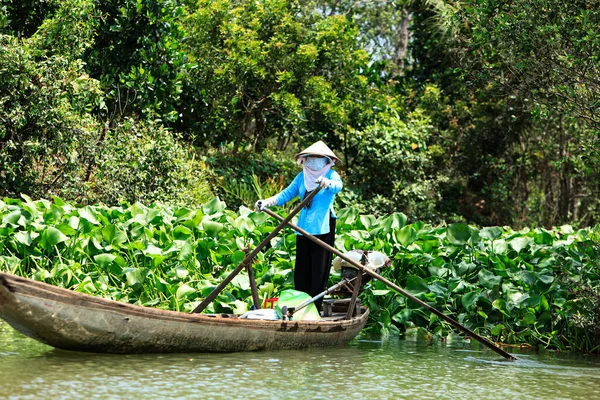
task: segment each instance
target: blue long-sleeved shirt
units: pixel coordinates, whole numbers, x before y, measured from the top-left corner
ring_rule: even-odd
[[[329,233],[329,217],[330,213],[336,219],[336,215],[333,206],[335,194],[341,191],[343,184],[338,173],[333,170],[329,170],[324,176],[332,182],[331,186],[325,189],[321,189],[314,197],[311,205],[308,209],[305,207],[300,211],[297,224],[298,226],[312,235],[324,234]],[[276,204],[280,207],[297,196],[304,200],[307,189],[304,184],[304,173],[300,172],[294,179],[290,185],[276,196]]]

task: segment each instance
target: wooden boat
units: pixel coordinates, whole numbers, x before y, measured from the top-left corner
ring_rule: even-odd
[[[345,313],[325,318],[321,321],[257,320],[243,319],[233,315],[192,314],[148,308],[95,297],[31,280],[0,272],[0,317],[20,332],[34,339],[60,349],[101,353],[160,353],[229,352],[259,350],[295,349],[344,345],[356,337],[367,321],[369,309],[363,308],[360,316],[345,320]]]

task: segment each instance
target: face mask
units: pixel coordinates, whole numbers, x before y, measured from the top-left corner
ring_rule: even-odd
[[[320,170],[326,166],[327,164],[328,159],[324,157],[320,158],[314,157],[307,157],[305,164],[307,167],[313,171],[316,171]]]

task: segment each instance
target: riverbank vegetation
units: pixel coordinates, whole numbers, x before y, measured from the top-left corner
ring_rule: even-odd
[[[393,259],[393,267],[381,271],[384,275],[430,305],[437,308],[469,328],[503,343],[537,345],[561,350],[596,351],[600,345],[599,285],[600,281],[600,229],[575,229],[567,224],[549,231],[542,228],[515,231],[506,227],[478,228],[460,223],[434,227],[420,222],[408,223],[405,214],[397,213],[382,217],[361,214],[354,208],[340,210],[336,248],[342,251],[357,249],[381,251]],[[275,222],[266,215],[243,207],[237,213],[230,210],[216,197],[198,209],[169,207],[162,204],[107,207],[103,205],[75,207],[59,199],[34,201],[25,198],[0,200],[0,270],[99,296],[142,305],[189,312],[244,259],[246,250],[257,244],[274,228]],[[417,331],[433,340],[453,340],[452,328],[437,317],[390,290],[380,282],[373,282],[361,297],[371,310],[370,331],[404,333]],[[259,254],[253,265],[261,298],[273,297],[293,284],[292,266],[295,255],[295,235],[289,230],[273,240],[269,249]],[[248,275],[242,274],[236,277],[208,308],[210,312],[245,312],[252,303]]]
[[[337,246],[344,249],[368,247],[394,256],[394,267],[384,273],[443,310],[500,341],[590,351],[598,348],[598,226],[600,215],[600,45],[598,1],[519,0],[514,2],[411,0],[396,1],[294,0],[0,0],[0,187],[2,222],[0,233],[2,269],[116,299],[186,311],[273,223],[243,207],[281,190],[297,172],[293,154],[317,140],[324,140],[343,161],[336,167],[346,184],[336,201],[341,213]],[[375,284],[365,299],[374,311],[371,329],[396,332],[417,327],[444,338],[448,327]],[[282,236],[278,250],[270,249],[256,263],[261,282],[274,292],[290,285],[289,270],[293,264],[293,236]],[[245,307],[248,293],[237,286],[214,307]]]

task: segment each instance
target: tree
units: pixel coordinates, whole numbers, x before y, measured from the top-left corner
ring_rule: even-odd
[[[0,33],[9,34],[13,36],[27,38],[32,36],[49,14],[51,14],[58,8],[58,2],[55,0],[3,0],[0,4]]]
[[[31,194],[50,193],[64,186],[81,188],[81,166],[90,162],[90,145],[98,124],[89,113],[90,109],[103,107],[103,98],[97,82],[86,74],[80,57],[91,42],[94,20],[94,8],[91,2],[84,0],[68,0],[63,2],[52,17],[46,18],[33,35],[27,39],[0,34],[0,140],[0,192],[4,195],[14,196],[22,192]]]
[[[302,8],[297,1],[278,0],[252,1],[202,0],[186,21],[186,51],[192,62],[181,112],[184,117],[183,124],[191,128],[196,137],[196,142],[217,145],[226,142],[235,143],[235,148],[250,144],[256,149],[262,148],[269,139],[277,139],[285,143],[293,139],[302,143],[326,137],[330,144],[339,147],[348,125],[357,124],[362,101],[368,88],[360,72],[368,60],[367,54],[356,43],[357,28],[343,16],[328,17]]]
[[[151,118],[159,118],[166,123],[173,123],[178,117],[176,107],[180,100],[183,75],[186,65],[186,58],[180,49],[180,43],[183,37],[180,21],[183,15],[183,7],[180,0],[99,0],[94,2],[101,16],[93,47],[89,48],[85,58],[90,76],[100,81],[107,97],[107,109],[111,116],[141,115]]]
[[[556,0],[521,0],[510,2],[482,1],[468,2],[457,12],[456,17],[465,22],[459,37],[456,55],[467,79],[490,97],[503,98],[511,119],[526,129],[520,131],[513,143],[514,164],[509,167],[528,184],[525,193],[538,199],[528,209],[535,212],[536,206],[543,205],[549,212],[543,220],[551,224],[564,223],[576,217],[587,223],[594,221],[599,213],[597,198],[600,177],[595,167],[598,163],[598,146],[600,126],[600,58],[600,35],[597,30],[600,20],[598,2],[591,3],[584,1],[563,2]]]

